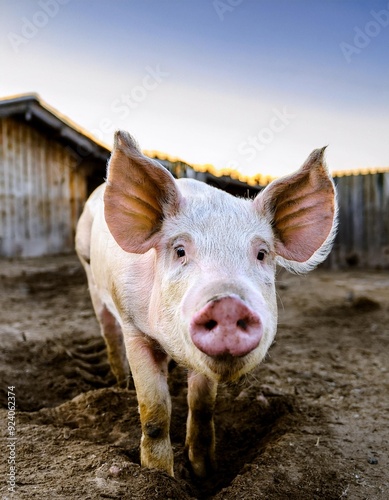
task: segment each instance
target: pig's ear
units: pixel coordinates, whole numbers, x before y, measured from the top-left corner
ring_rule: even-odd
[[[114,147],[108,167],[107,184],[104,197],[105,217],[107,224],[112,235],[123,250],[133,253],[144,253],[157,245],[160,236],[159,231],[165,218],[175,214],[179,209],[181,197],[173,176],[160,164],[144,156],[141,152],[134,139],[126,132],[118,131],[115,135]]]
[[[306,272],[312,269],[326,258],[331,249],[336,230],[336,224],[337,208],[335,187],[326,167],[324,159],[324,148],[313,151],[300,169],[291,175],[275,180],[270,184],[258,195],[254,201],[256,209],[269,220],[273,228],[275,240],[275,249],[278,263],[295,272]]]

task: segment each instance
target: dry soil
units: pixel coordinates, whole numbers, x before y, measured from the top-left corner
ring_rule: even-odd
[[[334,272],[318,270],[304,277],[290,275],[283,271],[278,272],[279,328],[276,339],[265,362],[253,373],[237,383],[220,386],[216,411],[218,473],[206,482],[195,482],[191,476],[184,453],[186,406],[185,371],[176,366],[170,375],[173,410],[171,434],[175,457],[175,480],[160,471],[142,469],[139,464],[140,429],[135,391],[117,389],[107,363],[105,346],[91,308],[85,277],[75,255],[55,258],[18,261],[0,261],[0,424],[1,428],[0,487],[2,499],[223,499],[227,500],[318,499],[387,500],[389,496],[389,273],[382,271],[365,272],[355,270]],[[15,494],[8,491],[9,455],[7,418],[8,387],[16,387],[16,477]]]

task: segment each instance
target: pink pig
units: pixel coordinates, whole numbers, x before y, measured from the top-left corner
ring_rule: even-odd
[[[111,366],[120,386],[127,386],[130,366],[136,389],[142,429],[141,462],[143,466],[161,469],[173,476],[173,454],[169,435],[171,404],[167,381],[168,363],[171,358],[188,369],[188,408],[186,448],[193,471],[199,478],[209,475],[215,466],[215,444],[213,414],[218,383],[236,379],[256,367],[265,356],[276,334],[277,314],[275,283],[276,263],[296,272],[307,272],[324,260],[330,251],[335,233],[337,205],[334,186],[323,161],[324,149],[315,150],[299,170],[270,184],[252,200],[236,198],[225,192],[192,179],[175,179],[164,167],[143,155],[129,133],[118,131],[115,136],[115,143],[108,170],[108,180],[90,196],[78,225],[76,239],[77,252],[87,274],[92,302],[106,342]]]

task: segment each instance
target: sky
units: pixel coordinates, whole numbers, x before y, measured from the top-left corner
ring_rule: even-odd
[[[35,91],[43,100],[111,146],[115,129],[128,129],[145,151],[159,151],[192,164],[211,164],[218,168],[233,168],[248,176],[259,174],[274,176],[287,174],[300,166],[312,150],[327,145],[327,161],[331,171],[389,167],[389,1],[375,0],[6,0],[0,0],[0,97]]]

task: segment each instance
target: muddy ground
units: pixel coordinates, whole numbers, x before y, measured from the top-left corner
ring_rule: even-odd
[[[108,366],[104,344],[92,311],[84,275],[74,256],[16,262],[0,261],[0,371],[1,411],[0,491],[3,499],[195,499],[311,499],[389,499],[389,273],[382,271],[315,271],[304,278],[278,272],[278,288],[280,307],[279,332],[266,361],[254,373],[235,384],[220,386],[216,414],[218,473],[207,482],[197,484],[191,477],[184,454],[186,407],[185,371],[175,367],[170,377],[173,400],[172,440],[175,454],[175,480],[158,471],[142,469],[139,464],[139,446],[140,430],[135,392],[116,388]],[[8,491],[7,475],[10,471],[7,422],[7,394],[9,386],[14,386],[16,401],[16,477],[15,494]]]

